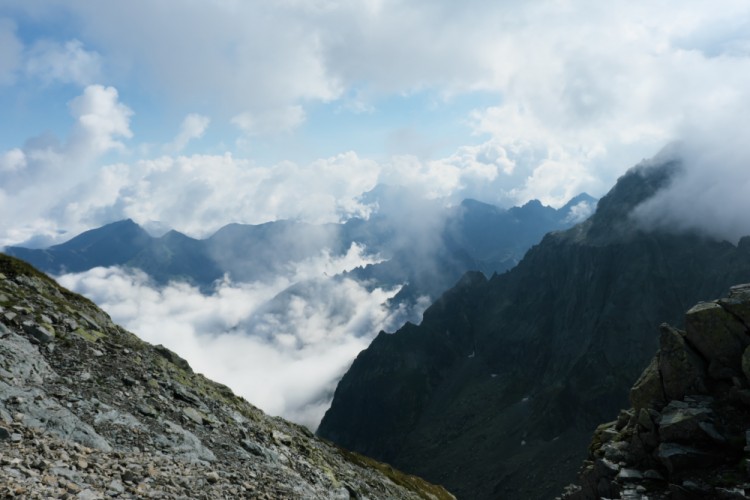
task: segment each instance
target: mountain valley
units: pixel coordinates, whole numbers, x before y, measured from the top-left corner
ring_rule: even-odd
[[[383,498],[438,500],[454,498],[441,488],[316,438],[305,428],[265,414],[225,387],[194,372],[186,361],[165,347],[149,345],[115,324],[90,301],[67,290],[21,261],[0,254],[0,495],[4,498],[266,498]]]

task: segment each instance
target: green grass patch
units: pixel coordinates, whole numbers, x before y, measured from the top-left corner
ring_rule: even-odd
[[[455,500],[455,497],[441,486],[434,485],[419,477],[403,473],[389,465],[339,447],[339,451],[344,458],[358,466],[377,470],[387,477],[396,484],[405,488],[417,494],[426,500]]]
[[[77,328],[73,333],[85,340],[89,342],[94,343],[101,339],[107,336],[103,333],[98,331],[90,330],[86,330],[82,328]]]

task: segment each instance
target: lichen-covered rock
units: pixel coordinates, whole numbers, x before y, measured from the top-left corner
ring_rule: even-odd
[[[266,415],[222,386],[194,373],[183,359],[165,348],[154,348],[116,325],[90,301],[58,286],[55,282],[21,262],[0,254],[0,441],[0,498],[278,498],[345,499],[353,498],[454,499],[445,489],[399,472],[386,465],[346,451],[314,437],[307,429]]]
[[[52,341],[54,338],[54,331],[44,327],[44,326],[38,324],[33,321],[27,320],[22,323],[22,326],[25,331],[30,337],[32,339],[37,341],[37,342],[45,344]]]

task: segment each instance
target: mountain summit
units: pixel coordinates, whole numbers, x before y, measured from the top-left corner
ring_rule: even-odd
[[[92,499],[112,496],[130,498],[315,498],[450,499],[454,497],[441,488],[320,440],[302,427],[266,415],[223,386],[193,372],[187,362],[164,347],[149,345],[111,322],[108,316],[88,300],[58,286],[54,281],[20,261],[0,254],[0,483],[0,495],[4,498],[69,498]]]
[[[683,311],[696,302],[718,296],[735,283],[750,281],[750,238],[743,238],[737,246],[698,235],[641,231],[629,215],[633,208],[667,185],[679,169],[679,164],[647,162],[630,170],[599,203],[595,215],[569,230],[548,234],[513,270],[489,279],[478,273],[468,274],[425,312],[421,325],[408,324],[394,334],[382,333],[359,355],[337,387],[332,405],[319,427],[318,435],[445,485],[461,498],[552,498],[573,478],[580,462],[585,456],[590,434],[599,422],[612,419],[627,402],[627,391],[649,361],[658,343],[657,326],[664,321],[679,325]]]

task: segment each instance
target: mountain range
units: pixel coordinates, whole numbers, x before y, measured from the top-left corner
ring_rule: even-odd
[[[396,286],[408,283],[399,298],[436,297],[456,282],[465,271],[477,269],[489,274],[506,270],[515,265],[529,247],[540,240],[545,233],[572,226],[577,215],[574,208],[593,206],[596,200],[583,193],[558,210],[535,201],[507,210],[473,200],[466,200],[458,206],[447,209],[429,205],[430,229],[418,212],[402,211],[397,200],[406,194],[394,187],[380,186],[368,194],[368,200],[378,205],[381,210],[367,219],[350,219],[344,223],[315,225],[298,221],[284,220],[257,225],[231,224],[224,226],[206,239],[195,239],[173,230],[156,238],[132,220],[119,221],[83,233],[64,243],[43,249],[8,246],[4,252],[22,259],[51,275],[85,271],[98,266],[124,266],[143,270],[156,282],[162,284],[176,280],[186,281],[210,292],[213,283],[226,275],[235,282],[251,282],[271,279],[287,271],[290,265],[319,256],[324,250],[334,257],[343,255],[355,244],[362,246],[367,253],[379,256],[379,262],[352,270],[347,276],[379,286]],[[423,227],[419,233],[411,227]]]
[[[45,250],[9,248],[52,274],[117,264],[142,269],[158,283],[181,279],[206,288],[226,273],[236,280],[264,279],[290,263],[315,256],[322,248],[341,256],[354,242],[381,254],[381,262],[349,271],[346,276],[383,283],[408,281],[402,300],[448,288],[443,278],[469,271],[426,310],[419,325],[408,323],[393,334],[381,332],[341,379],[317,434],[355,453],[332,447],[298,426],[266,417],[223,387],[193,373],[186,361],[162,346],[149,346],[113,324],[97,307],[11,257],[0,257],[0,352],[5,358],[0,386],[0,439],[12,443],[7,485],[17,495],[29,491],[141,493],[155,487],[171,492],[210,487],[225,495],[415,498],[451,498],[446,491],[361,455],[370,456],[445,487],[459,498],[552,498],[561,493],[584,462],[578,485],[565,488],[565,498],[627,497],[639,486],[658,495],[731,495],[729,476],[742,466],[739,439],[747,397],[746,340],[734,326],[747,330],[747,287],[733,287],[728,300],[699,304],[726,292],[732,285],[750,281],[750,236],[731,244],[693,232],[644,229],[632,216],[634,209],[667,188],[682,171],[680,162],[651,160],[630,169],[598,203],[593,216],[571,227],[576,206],[592,202],[584,195],[558,211],[534,202],[507,211],[468,199],[440,219],[438,238],[419,239],[412,226],[400,227],[384,216],[322,226],[284,220],[259,226],[229,225],[203,241],[173,231],[154,238],[131,220],[110,224]],[[543,226],[553,230],[520,257]],[[90,462],[100,464],[97,474],[82,474]],[[166,480],[177,475],[190,476],[184,484]],[[389,191],[375,193],[386,204]]]
[[[461,498],[553,498],[572,478],[586,454],[592,430],[601,422],[610,420],[628,405],[627,392],[658,347],[660,322],[681,325],[683,311],[696,302],[722,295],[731,285],[750,281],[750,236],[736,244],[714,240],[696,233],[642,230],[630,215],[635,207],[669,185],[682,170],[678,161],[647,161],[629,170],[599,202],[593,217],[567,230],[549,233],[510,271],[487,278],[480,272],[469,273],[425,311],[421,325],[407,324],[392,335],[381,332],[367,349],[361,352],[338,385],[332,403],[317,432],[320,436],[441,484]]]

